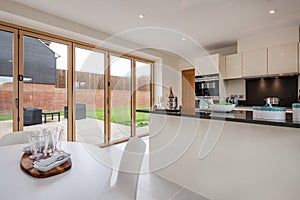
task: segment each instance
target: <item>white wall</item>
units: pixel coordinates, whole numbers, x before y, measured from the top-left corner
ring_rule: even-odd
[[[226,95],[228,97],[232,95],[238,95],[238,96],[242,95],[244,97],[239,99],[242,100],[246,100],[246,91],[245,80],[243,79],[236,79],[234,80],[229,80],[225,81],[225,85]]]
[[[158,65],[155,70],[155,94],[154,98],[155,104],[158,100],[158,96],[162,96],[166,99],[169,93],[169,88],[172,87],[174,95],[178,97],[178,105],[182,105],[181,77],[181,69],[179,68],[180,58],[176,55],[172,54],[172,53],[160,50],[158,51],[154,49],[144,49],[140,50],[148,54],[161,58],[161,65]]]
[[[222,48],[213,50],[209,50],[208,53],[210,55],[216,54],[220,54],[224,56],[234,54],[238,53],[237,52],[237,44],[229,46]]]

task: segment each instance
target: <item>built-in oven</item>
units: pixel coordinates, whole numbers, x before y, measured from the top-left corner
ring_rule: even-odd
[[[219,102],[219,74],[213,74],[209,75],[201,76],[196,76],[195,79],[195,109],[206,110],[210,109],[211,104]]]
[[[195,78],[195,96],[198,97],[206,97],[219,98],[219,74],[213,74],[209,75],[197,76]]]

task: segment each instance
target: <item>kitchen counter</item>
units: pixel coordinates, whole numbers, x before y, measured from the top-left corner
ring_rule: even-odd
[[[273,120],[257,119],[253,119],[253,115],[252,117],[253,112],[248,110],[233,110],[232,112],[228,113],[220,113],[208,111],[203,111],[195,112],[195,110],[194,109],[186,110],[183,109],[182,111],[178,112],[162,110],[156,111],[158,110],[137,110],[137,112],[152,113],[154,114],[167,115],[186,117],[197,118],[208,119],[219,120],[237,122],[243,123],[258,124],[263,125],[278,126],[285,127],[300,128],[300,122],[293,122],[292,118],[292,114],[288,112],[286,114],[286,119],[285,121]]]

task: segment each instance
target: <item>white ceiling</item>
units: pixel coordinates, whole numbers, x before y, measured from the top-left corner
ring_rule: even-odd
[[[114,35],[118,35],[133,42],[147,46],[155,46],[155,43],[166,42],[169,38],[173,38],[170,43],[179,48],[183,41],[180,39],[183,37],[193,40],[209,50],[222,47],[233,44],[240,38],[247,37],[257,32],[270,31],[277,29],[291,26],[300,25],[300,0],[83,0],[14,0],[14,1],[71,21]],[[277,9],[276,13],[271,15],[267,12],[272,9]],[[141,13],[145,14],[144,20],[138,17]],[[174,44],[174,35],[179,41]],[[165,32],[174,33],[169,37]]]

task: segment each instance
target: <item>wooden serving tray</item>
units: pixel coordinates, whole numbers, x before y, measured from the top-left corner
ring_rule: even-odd
[[[23,171],[28,174],[34,177],[39,178],[44,178],[52,176],[63,173],[63,172],[68,171],[71,167],[72,165],[71,158],[70,158],[64,163],[50,170],[45,172],[39,171],[33,167],[33,164],[34,160],[29,159],[30,154],[28,154],[24,153],[20,161],[20,166]]]

